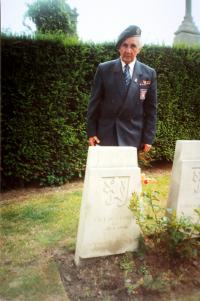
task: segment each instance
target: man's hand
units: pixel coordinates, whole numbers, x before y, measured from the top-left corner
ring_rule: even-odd
[[[144,144],[143,147],[143,151],[146,153],[150,151],[151,147],[152,146],[148,144]]]
[[[97,136],[92,136],[94,137],[90,137],[89,140],[89,146],[95,146],[100,143],[100,141]]]

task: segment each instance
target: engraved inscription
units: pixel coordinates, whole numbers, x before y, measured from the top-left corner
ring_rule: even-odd
[[[193,173],[192,177],[193,187],[194,193],[200,193],[200,168],[193,168]]]
[[[114,205],[118,207],[124,206],[125,205],[127,201],[127,197],[129,184],[129,177],[104,177],[103,179],[102,177],[103,183],[103,197],[105,200],[105,204],[108,206]]]
[[[104,229],[107,231],[120,230],[126,230],[130,226],[132,217],[129,215],[124,215],[126,216],[114,217],[99,217],[95,219],[96,223],[103,225],[104,225]]]

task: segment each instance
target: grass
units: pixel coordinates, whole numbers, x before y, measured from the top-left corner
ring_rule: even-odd
[[[40,194],[21,202],[16,201],[3,204],[1,208],[2,239],[1,256],[2,265],[1,270],[1,282],[0,295],[10,300],[45,300],[47,295],[62,294],[64,299],[64,291],[62,285],[58,285],[59,274],[57,276],[57,269],[52,259],[53,249],[66,247],[74,249],[76,233],[81,196],[81,190],[73,193],[58,192],[47,196]]]
[[[151,173],[150,175],[147,174],[147,178],[149,176],[151,180],[152,179],[155,179],[155,182],[153,182],[148,185],[143,185],[143,191],[150,191],[150,190],[159,192],[159,198],[161,202],[161,203],[164,207],[166,204],[169,189],[170,173],[168,172],[164,172],[166,173],[159,174],[155,174]]]
[[[82,191],[80,189],[74,192],[67,192],[61,189],[55,192],[46,194],[42,193],[40,188],[39,192],[29,196],[23,201],[16,198],[12,201],[6,202],[2,202],[1,209],[1,260],[2,264],[0,270],[1,283],[0,292],[0,297],[10,300],[29,301],[54,300],[58,301],[67,300],[65,292],[61,282],[57,268],[53,258],[54,252],[62,249],[75,250],[76,234],[77,230]],[[161,174],[151,174],[158,182],[154,184],[150,184],[153,189],[159,190],[164,203],[166,199],[169,183],[169,172]],[[149,189],[147,184],[144,189]]]

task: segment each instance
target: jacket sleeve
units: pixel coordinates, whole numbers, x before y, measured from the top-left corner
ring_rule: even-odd
[[[144,103],[144,122],[142,140],[142,144],[152,144],[156,131],[157,110],[157,80],[156,71],[152,68],[152,73],[151,84],[148,92],[147,97]]]
[[[87,115],[87,134],[88,138],[91,137],[96,136],[97,134],[97,122],[98,124],[100,106],[103,95],[103,86],[102,75],[101,66],[99,65],[96,71],[96,73],[94,77],[92,88],[91,95],[88,106]]]

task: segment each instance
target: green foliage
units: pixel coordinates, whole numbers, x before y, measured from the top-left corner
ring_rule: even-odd
[[[76,9],[71,9],[69,5],[63,0],[36,0],[32,3],[27,5],[28,9],[25,15],[25,19],[28,18],[35,23],[38,33],[50,33],[57,32],[66,34],[70,36],[76,36],[77,32],[76,31],[77,19],[78,13],[77,15]]]
[[[200,53],[199,48],[191,48],[149,47],[145,47],[141,53],[141,60],[155,68],[157,72],[158,82],[158,112],[157,133],[156,138],[154,143],[155,147],[155,159],[162,159],[173,160],[174,149],[176,140],[192,140],[199,139],[200,125],[198,118],[200,110],[199,94],[200,90],[198,82],[195,78],[198,78],[198,71],[200,67]]]
[[[126,253],[123,257],[120,263],[120,268],[125,271],[126,276],[130,273],[132,273],[135,268],[134,262],[131,259],[128,253]],[[131,256],[132,258],[132,253],[130,254]]]
[[[165,273],[164,275],[162,274],[155,277],[152,276],[151,273],[146,273],[143,278],[143,282],[142,286],[144,287],[147,292],[161,292],[159,293],[165,292],[169,290],[169,281],[166,281],[165,277]]]
[[[125,274],[125,287],[129,295],[136,295],[138,290],[142,288],[147,292],[150,293],[160,293],[168,291],[170,287],[170,282],[166,274],[167,273],[160,273],[154,276],[152,274],[150,270],[150,267],[146,266],[146,264],[140,266],[139,270],[138,271],[141,275],[141,276],[138,280],[133,282],[130,278],[130,273],[134,273],[132,267],[136,268],[134,265],[134,261],[130,259],[127,261],[123,257],[120,263],[120,267],[124,270]]]
[[[98,44],[77,42],[73,37],[68,39],[61,34],[38,34],[34,38],[26,37],[2,36],[2,43],[2,177],[4,188],[14,184],[18,186],[33,182],[43,185],[60,185],[73,178],[82,177],[84,173],[88,146],[86,134],[86,116],[87,106],[94,74],[99,63],[103,61],[115,59],[118,55],[113,43]],[[158,112],[157,133],[154,145],[148,157],[143,160],[148,164],[154,160],[172,160],[174,155],[175,143],[177,139],[199,139],[200,126],[199,119],[200,110],[198,77],[200,66],[200,53],[198,49],[172,48],[167,47],[145,46],[140,54],[139,60],[157,69],[158,79]]]
[[[168,208],[167,210],[159,205],[158,191],[148,191],[139,196],[135,193],[133,194],[129,208],[133,213],[137,223],[140,227],[144,245],[145,243],[146,249],[151,248],[171,258],[176,257],[182,257],[189,258],[195,256],[200,246],[200,243],[198,239],[200,236],[200,208],[195,210],[198,217],[197,222],[192,222],[190,218],[183,215],[181,217],[177,217],[175,211]]]

